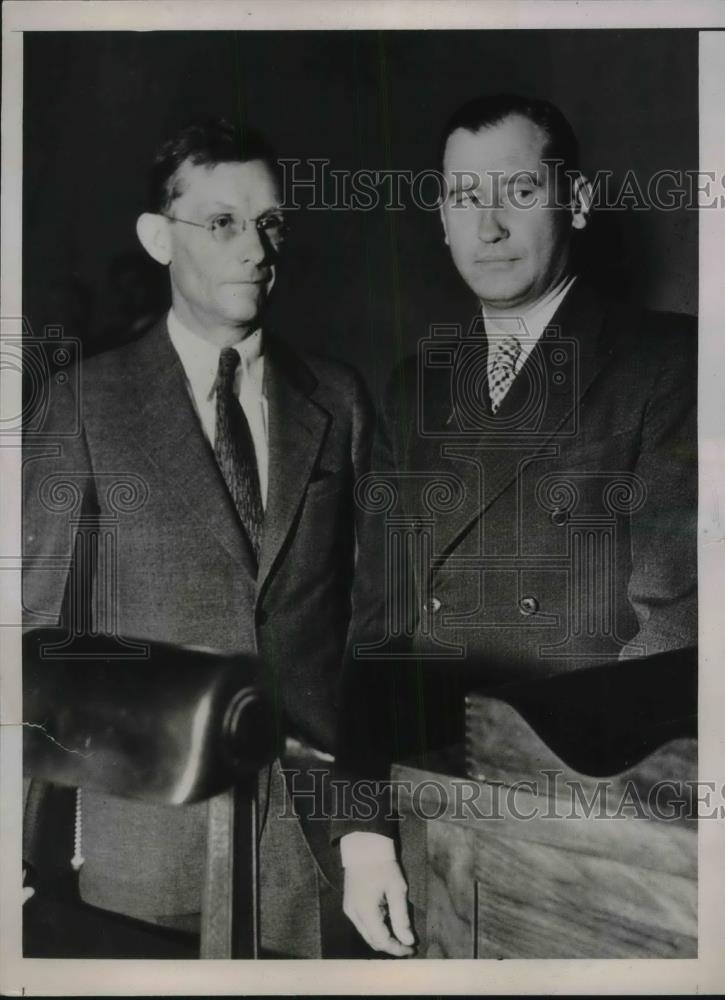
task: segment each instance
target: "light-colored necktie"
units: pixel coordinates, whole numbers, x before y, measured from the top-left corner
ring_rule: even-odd
[[[521,351],[521,346],[514,336],[507,336],[495,340],[491,348],[494,352],[494,357],[489,379],[489,388],[492,412],[496,413],[514,380],[516,373],[516,367]]]

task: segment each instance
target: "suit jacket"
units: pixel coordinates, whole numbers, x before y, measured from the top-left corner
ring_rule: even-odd
[[[349,620],[355,544],[353,482],[367,463],[370,423],[367,399],[358,375],[341,364],[298,354],[270,336],[265,339],[265,385],[269,406],[269,488],[259,569],[256,573],[247,539],[187,392],[183,368],[162,321],[140,340],[92,358],[82,366],[79,393],[53,383],[43,435],[28,439],[24,459],[24,607],[27,626],[58,622],[67,594],[79,592],[68,584],[72,553],[94,575],[95,587],[84,581],[83,624],[125,636],[259,653],[275,696],[279,732],[291,732],[324,751],[334,748],[336,688]],[[139,917],[199,911],[205,828],[205,806],[157,808],[85,793],[83,813],[84,864],[80,876],[81,895],[87,902]],[[108,542],[89,555],[78,515],[92,519]],[[102,582],[111,579],[112,590],[103,594]]]
[[[483,688],[696,645],[697,555],[696,323],[689,317],[652,313],[606,300],[579,279],[566,297],[494,416],[487,398],[485,329],[479,317],[466,331],[436,330],[394,374],[379,426],[370,482],[359,494],[368,512],[356,592],[352,647],[346,671],[340,766],[361,774],[384,776],[390,758],[462,738],[463,693],[472,686]],[[361,698],[372,698],[367,729],[360,721]],[[370,744],[379,748],[376,763],[359,751]]]

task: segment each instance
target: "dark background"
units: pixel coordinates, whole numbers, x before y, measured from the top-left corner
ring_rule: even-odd
[[[580,138],[584,171],[610,169],[619,180],[632,168],[643,183],[658,169],[698,169],[697,34],[693,31],[526,31],[306,32],[80,32],[24,34],[24,313],[37,337],[47,324],[62,324],[94,353],[126,337],[133,322],[164,307],[166,272],[146,260],[135,239],[135,218],[143,208],[146,167],[157,144],[172,130],[198,114],[222,114],[263,128],[283,157],[329,158],[333,169],[404,169],[416,172],[435,167],[435,150],[441,125],[456,106],[476,94],[506,90],[548,98],[562,108]],[[464,320],[474,305],[448,259],[436,213],[408,206],[402,211],[296,211],[287,254],[275,291],[272,322],[287,339],[355,363],[378,394],[393,363],[427,333],[429,324]],[[695,210],[600,213],[598,221],[599,279],[607,288],[652,307],[694,313],[697,306],[697,220]]]

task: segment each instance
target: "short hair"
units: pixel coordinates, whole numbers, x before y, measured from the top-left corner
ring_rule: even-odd
[[[147,196],[147,210],[156,213],[162,213],[168,210],[171,204],[182,192],[179,183],[178,172],[183,163],[212,167],[218,164],[261,160],[266,164],[279,182],[279,170],[275,151],[263,134],[254,128],[237,126],[222,118],[206,118],[188,124],[162,143],[154,156],[149,173]]]
[[[485,128],[499,124],[509,117],[518,115],[526,118],[542,129],[547,139],[544,150],[544,158],[561,162],[561,168],[569,178],[579,170],[579,144],[571,125],[560,110],[550,102],[543,99],[527,98],[514,94],[504,93],[475,98],[462,105],[449,118],[442,132],[438,149],[438,164],[442,171],[446,145],[452,133],[460,128],[475,133]]]

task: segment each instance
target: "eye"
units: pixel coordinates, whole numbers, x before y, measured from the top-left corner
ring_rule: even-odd
[[[285,226],[285,220],[280,214],[268,214],[257,220],[257,228],[261,231],[272,234],[281,233]]]
[[[233,227],[233,218],[230,214],[226,213],[214,217],[211,221],[211,230],[213,235],[221,234],[225,234]]]
[[[286,234],[286,223],[284,217],[277,213],[272,213],[261,217],[257,220],[256,225],[258,232],[265,235],[272,244],[276,246],[283,242]]]
[[[451,204],[456,207],[473,205],[478,203],[478,200],[474,192],[469,190],[462,191],[455,191],[451,197]]]
[[[523,176],[515,182],[510,185],[508,193],[508,200],[515,205],[529,204],[534,200],[537,194],[537,184],[534,178],[530,176]]]

